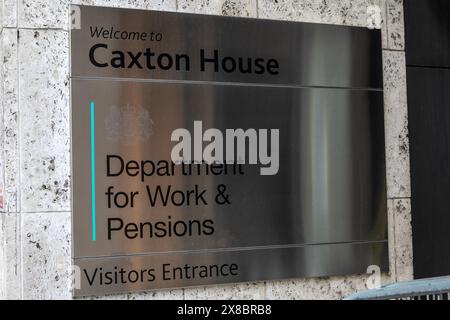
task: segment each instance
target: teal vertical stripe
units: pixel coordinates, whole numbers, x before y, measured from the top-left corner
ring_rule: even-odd
[[[96,190],[95,167],[95,108],[94,110],[95,105],[93,99],[90,103],[90,130],[91,136],[90,134],[91,146],[91,202],[92,208],[91,212],[92,224],[92,241],[96,241]]]

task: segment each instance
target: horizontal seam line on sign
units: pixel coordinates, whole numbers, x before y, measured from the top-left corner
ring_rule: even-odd
[[[449,70],[450,68],[450,66],[432,66],[420,65],[406,64],[406,67],[417,68],[435,69],[440,69]]]
[[[383,88],[348,87],[326,86],[302,85],[269,84],[265,83],[241,82],[232,82],[196,80],[180,80],[158,79],[129,78],[105,77],[94,77],[72,76],[71,79],[74,80],[103,81],[131,82],[156,83],[183,84],[194,84],[203,85],[207,84],[212,85],[244,86],[263,87],[286,88],[300,89],[303,88],[331,89],[353,90],[358,91],[370,91],[383,92]]]
[[[336,242],[322,243],[301,244],[281,245],[256,246],[244,247],[223,248],[211,249],[186,250],[166,251],[155,252],[135,253],[128,254],[108,255],[89,256],[85,256],[73,257],[74,260],[85,259],[112,258],[122,258],[138,256],[154,256],[176,254],[190,254],[195,253],[199,254],[204,253],[210,253],[231,252],[240,251],[263,250],[280,249],[299,248],[311,246],[337,245],[350,244],[369,244],[386,243],[389,241],[386,239],[384,240],[362,241]]]

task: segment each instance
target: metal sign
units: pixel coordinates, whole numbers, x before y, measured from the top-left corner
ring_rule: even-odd
[[[364,273],[371,264],[387,268],[387,235],[382,78],[380,32],[351,27],[81,6],[75,7],[77,27],[71,31],[73,216],[73,259],[78,275],[74,296],[286,278]]]

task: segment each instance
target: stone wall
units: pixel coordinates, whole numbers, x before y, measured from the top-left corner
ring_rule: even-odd
[[[390,273],[383,276],[383,282],[412,279],[412,249],[410,215],[409,144],[408,140],[405,65],[402,0],[137,0],[3,0],[1,7],[1,24],[0,53],[1,57],[0,132],[1,165],[4,173],[5,199],[4,213],[0,213],[0,298],[17,299],[71,299],[71,292],[67,289],[68,271],[71,260],[70,138],[69,115],[70,88],[69,73],[69,35],[68,26],[69,4],[82,4],[250,17],[359,26],[367,26],[367,6],[374,4],[381,6],[383,20],[382,31],[383,43],[386,145]],[[114,299],[191,299],[231,298],[254,299],[336,299],[365,288],[367,275],[350,275],[352,276],[272,281],[107,296]]]

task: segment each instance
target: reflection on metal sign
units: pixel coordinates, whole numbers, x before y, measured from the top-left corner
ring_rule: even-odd
[[[387,266],[387,233],[380,31],[360,28],[236,18],[80,6],[77,10],[79,26],[71,31],[73,216],[73,262],[79,269],[79,285],[74,290],[75,296],[83,295],[286,278],[364,273],[369,265]]]

